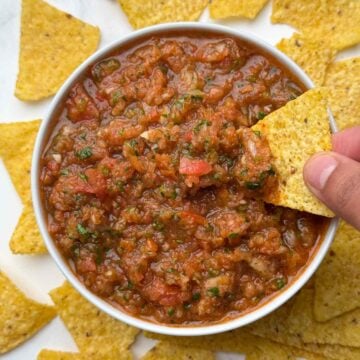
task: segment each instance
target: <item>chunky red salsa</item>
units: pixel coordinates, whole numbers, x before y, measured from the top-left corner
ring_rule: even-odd
[[[56,244],[87,288],[130,314],[162,323],[181,324],[209,323],[236,316],[254,307],[285,286],[304,267],[320,235],[320,217],[266,204],[261,200],[265,191],[271,191],[277,186],[276,171],[272,165],[272,156],[265,138],[259,133],[253,132],[249,127],[303,92],[303,86],[274,60],[254,47],[228,37],[197,33],[186,36],[159,36],[131,45],[94,64],[83,78],[74,85],[65,100],[43,155],[41,186],[48,215],[48,229]]]

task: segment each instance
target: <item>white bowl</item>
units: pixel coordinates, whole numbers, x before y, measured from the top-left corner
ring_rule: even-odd
[[[314,85],[305,72],[290,59],[274,47],[252,34],[219,25],[187,22],[166,24],[150,27],[134,32],[97,51],[75,70],[63,85],[54,98],[49,108],[48,113],[42,123],[36,140],[33,157],[31,176],[32,195],[35,214],[41,233],[49,252],[62,272],[70,283],[88,300],[97,307],[111,316],[128,324],[141,329],[167,335],[188,336],[195,336],[219,333],[244,326],[261,318],[278,308],[296,293],[310,278],[319,266],[332,242],[338,223],[337,219],[332,219],[321,243],[314,252],[302,272],[283,290],[271,298],[265,303],[236,318],[220,323],[198,326],[173,326],[154,323],[132,316],[115,307],[88,290],[77,278],[61,255],[48,232],[46,224],[46,215],[41,202],[39,180],[40,160],[43,149],[46,144],[50,124],[58,108],[74,83],[88,67],[118,48],[126,44],[150,35],[163,34],[169,31],[176,31],[180,34],[182,30],[197,30],[230,36],[254,45],[273,57],[293,74],[308,88],[312,88]],[[330,115],[331,130],[336,131],[336,125]]]

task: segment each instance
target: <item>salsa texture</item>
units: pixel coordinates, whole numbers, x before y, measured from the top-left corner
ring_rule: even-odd
[[[130,314],[161,323],[191,325],[221,321],[238,316],[260,304],[289,283],[305,265],[321,235],[322,217],[266,204],[262,199],[265,192],[274,190],[277,185],[276,170],[272,165],[272,156],[266,140],[261,133],[253,132],[250,127],[265,116],[298,96],[304,91],[303,86],[269,56],[250,45],[227,37],[197,33],[186,36],[162,36],[150,38],[122,49],[93,65],[82,79],[73,86],[61,108],[42,158],[41,183],[44,205],[48,215],[48,229],[58,248],[88,289]]]

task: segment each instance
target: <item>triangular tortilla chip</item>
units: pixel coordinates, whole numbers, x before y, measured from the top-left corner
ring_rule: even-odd
[[[178,346],[168,342],[161,341],[153,348],[144,355],[140,360],[169,360],[167,359],[176,360],[189,360],[187,359],[196,360],[215,360],[215,354],[208,350],[200,349]]]
[[[277,48],[291,58],[306,72],[316,85],[321,86],[324,82],[326,70],[328,66],[334,58],[336,51],[331,49],[325,41],[320,41],[295,33],[290,39],[283,39],[277,44]]]
[[[95,51],[98,45],[100,36],[99,29],[53,7],[41,0],[23,0],[22,4],[20,49],[19,62],[19,71],[16,86],[15,94],[19,99],[34,101],[54,95],[73,70]]]
[[[22,201],[25,202],[29,200],[31,196],[30,191],[30,173],[33,148],[36,137],[40,124],[40,120],[32,120],[34,121],[6,123],[0,124],[0,155],[10,175],[12,181]]]
[[[45,245],[41,236],[39,230],[35,217],[31,201],[27,201],[24,206],[23,211],[13,234],[10,241],[10,248],[13,253],[18,254],[43,254],[47,252]]]
[[[289,332],[299,337],[306,343],[333,344],[347,346],[360,347],[360,309],[356,309],[341,316],[335,318],[326,322],[318,322],[314,319],[313,312],[313,307],[314,291],[311,289],[303,289],[297,297],[288,319],[288,326]]]
[[[163,1],[151,0],[118,0],[119,3],[127,16],[130,23],[135,29],[157,24],[164,23],[182,21],[193,21],[198,19],[208,3],[208,0],[167,0]]]
[[[352,310],[356,308],[360,308],[360,298],[359,294],[360,288],[360,232],[342,220],[330,250],[316,273],[314,309],[314,314],[317,321],[326,321]]]
[[[4,274],[0,272],[0,354],[4,353],[16,347],[31,337],[57,315],[53,307],[38,303],[33,300],[27,298]]]
[[[329,101],[331,110],[338,125],[340,130],[353,126],[360,125],[360,118],[358,109],[360,102],[360,57],[358,57],[336,62],[330,65],[327,71],[324,85],[329,88]]]
[[[127,325],[111,317],[98,309],[79,294],[69,283],[65,282],[62,286],[51,291],[50,295],[56,306],[59,315],[70,332],[79,348],[81,353],[86,354],[90,357],[104,356],[113,359],[126,360],[131,359],[131,354],[129,348],[134,341],[139,330],[133,327]]]
[[[219,19],[237,16],[244,17],[250,19],[254,19],[269,0],[212,0],[209,7],[210,12],[210,16],[215,19]]]
[[[307,160],[317,152],[331,150],[331,136],[326,103],[324,99],[324,89],[312,89],[267,116],[251,128],[267,138],[274,159],[274,163],[278,177],[279,185],[277,190],[266,195],[264,200],[270,203],[302,211],[330,217],[334,216],[332,212],[313,195],[306,186],[303,179],[303,168]]]
[[[24,205],[23,211],[10,241],[10,247],[12,251],[17,254],[42,254],[46,252],[46,248],[40,235],[33,211],[31,202],[30,173],[33,148],[36,137],[40,124],[40,120],[33,121],[8,123],[0,124],[0,156],[4,162],[5,166],[9,172],[12,181]]]
[[[356,0],[273,0],[272,16],[271,19],[273,23],[285,23],[291,25],[309,37],[327,43],[329,47],[339,50],[352,46],[360,42],[360,1]]]

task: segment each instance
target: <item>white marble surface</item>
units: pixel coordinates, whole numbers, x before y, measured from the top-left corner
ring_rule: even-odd
[[[61,284],[64,278],[48,255],[38,257],[12,255],[8,247],[8,242],[20,215],[22,206],[3,164],[0,159],[0,266],[25,293],[38,301],[51,302],[47,294],[49,290]],[[50,99],[35,103],[23,103],[13,96],[18,64],[18,52],[20,25],[21,0],[0,0],[0,122],[7,122],[40,118],[46,113]],[[49,3],[85,21],[98,26],[101,31],[101,47],[129,33],[132,29],[116,0],[48,0]],[[30,360],[35,359],[38,352],[43,348],[57,349],[65,351],[77,351],[76,345],[58,317],[29,341],[11,352],[0,357],[5,360]],[[290,27],[283,25],[272,25],[269,20],[271,8],[270,3],[260,14],[256,20],[251,22],[246,20],[236,19],[219,22],[236,29],[249,31],[258,35],[272,44],[276,44],[282,37],[289,37],[293,31]],[[141,337],[134,347],[135,358],[140,356],[154,343]],[[360,55],[360,45],[339,54],[338,58],[343,58],[355,55]],[[240,355],[226,354],[218,354],[218,359],[228,360],[243,359]],[[199,21],[210,22],[207,9]]]

